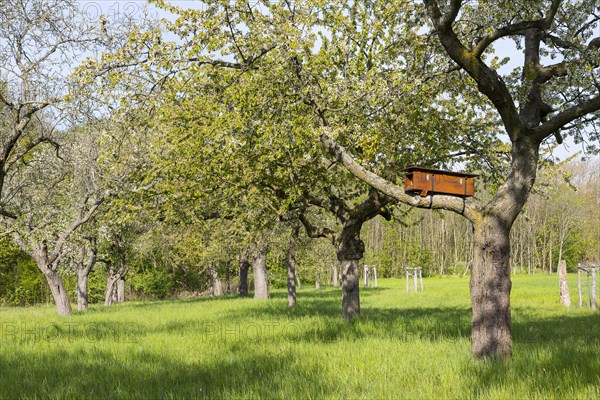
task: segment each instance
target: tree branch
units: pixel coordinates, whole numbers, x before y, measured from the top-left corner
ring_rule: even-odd
[[[376,174],[368,170],[354,160],[343,147],[334,141],[326,132],[321,133],[321,143],[325,150],[339,162],[357,178],[379,191],[403,203],[414,207],[449,210],[462,215],[472,222],[478,220],[481,216],[476,203],[470,199],[463,199],[458,197],[441,195],[431,195],[424,197],[407,195],[401,187],[380,177]]]
[[[335,196],[331,195],[329,196],[328,201],[308,194],[304,194],[304,198],[309,204],[323,209],[329,211],[336,216],[341,223],[345,223],[349,218],[349,212],[348,208],[344,202],[340,199]]]
[[[63,247],[66,241],[70,235],[82,225],[91,219],[96,211],[102,204],[106,200],[106,196],[103,196],[95,202],[90,208],[87,212],[82,209],[77,219],[60,235],[58,239],[55,243],[54,249],[50,256],[49,255],[50,262],[53,262],[61,257]]]
[[[476,44],[472,50],[473,55],[476,57],[480,57],[489,46],[498,39],[520,33],[526,30],[535,28],[542,29],[545,25],[545,20],[528,21],[524,21],[514,24],[508,25],[504,27],[500,28],[484,37]]]
[[[335,244],[335,232],[328,228],[324,227],[317,227],[311,224],[305,216],[304,212],[300,212],[300,214],[298,218],[304,227],[306,232],[307,236],[311,238],[328,238],[331,242]]]
[[[448,55],[477,82],[479,91],[491,100],[498,111],[508,134],[512,141],[517,141],[517,136],[522,130],[522,124],[510,92],[498,74],[480,59],[477,55],[466,48],[452,29],[452,23],[457,14],[455,7],[460,7],[460,1],[453,0],[450,12],[443,17],[436,0],[424,0],[429,15],[436,29],[436,33]]]
[[[534,134],[536,138],[541,141],[550,135],[559,130],[564,126],[577,119],[587,114],[600,110],[600,95],[584,102],[571,107],[557,114],[548,120],[548,121],[533,129]]]

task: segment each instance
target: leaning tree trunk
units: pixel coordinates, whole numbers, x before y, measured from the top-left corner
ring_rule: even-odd
[[[109,277],[107,280],[107,287],[105,295],[105,306],[108,306],[116,302],[116,284],[118,279],[114,277]]]
[[[268,283],[266,263],[267,252],[266,247],[261,245],[257,245],[252,254],[252,265],[254,276],[254,284],[255,288],[254,295],[254,299],[268,299],[269,297]]]
[[[358,262],[362,257],[365,249],[364,243],[360,238],[360,230],[363,223],[356,221],[350,221],[344,225],[342,231],[337,240],[337,257],[341,264],[342,286],[342,316],[345,320],[360,316],[359,278],[358,267]]]
[[[78,306],[78,311],[86,311],[88,308],[88,278],[89,272],[84,268],[79,268],[78,271],[77,292]]]
[[[77,267],[77,273],[78,277],[77,282],[77,289],[78,311],[86,311],[88,308],[88,278],[90,273],[94,267],[96,263],[96,253],[94,253],[91,259],[86,265],[82,262],[76,263]]]
[[[296,276],[296,258],[295,256],[300,227],[298,223],[296,223],[292,226],[292,230],[288,247],[286,254],[287,266],[287,278],[288,300],[288,308],[293,308],[296,304],[296,284],[295,280]]]
[[[239,289],[239,297],[248,297],[248,279],[249,261],[244,255],[240,260],[240,264]]]
[[[512,354],[510,299],[511,286],[510,273],[510,256],[509,229],[498,218],[484,217],[482,221],[475,224],[474,247],[474,257],[471,276],[470,286],[472,306],[472,352],[476,357],[495,356],[505,357]]]
[[[111,262],[108,266],[107,282],[107,286],[105,294],[105,306],[109,306],[114,302],[116,302],[116,288],[117,282],[119,278],[114,269]]]
[[[63,281],[58,272],[51,269],[49,267],[45,267],[43,271],[51,291],[57,310],[59,316],[69,316],[73,315],[72,308]]]

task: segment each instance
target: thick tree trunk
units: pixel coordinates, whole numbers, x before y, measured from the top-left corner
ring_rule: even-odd
[[[126,284],[125,278],[123,274],[120,274],[119,278],[117,281],[116,298],[116,302],[119,303],[123,303],[125,300],[125,282]]]
[[[287,278],[288,300],[288,308],[293,308],[296,304],[296,286],[295,282],[296,274],[296,259],[295,255],[296,251],[297,243],[299,235],[299,225],[300,224],[296,223],[292,226],[292,230],[288,247],[286,254],[287,268]]]
[[[363,241],[359,238],[362,222],[355,221],[351,221],[345,224],[338,239],[337,250],[337,257],[341,264],[342,283],[342,317],[345,319],[351,319],[360,315],[359,279],[358,262],[362,257],[365,249]]]
[[[207,271],[211,278],[212,283],[211,286],[212,295],[215,296],[222,296],[223,292],[222,284],[219,273],[217,269],[213,264],[209,264],[207,268]]]
[[[358,267],[358,260],[341,260],[342,278],[342,316],[345,320],[360,316],[359,278]]]
[[[49,268],[45,268],[44,274],[50,288],[57,310],[59,316],[69,316],[73,315],[72,308],[63,281],[58,272],[55,271]]]
[[[539,144],[524,139],[513,143],[511,168],[507,180],[501,185],[493,199],[481,211],[481,215],[473,221],[475,229],[473,267],[471,277],[471,296],[473,313],[472,326],[472,352],[477,357],[509,357],[512,353],[512,330],[510,308],[511,281],[510,276],[510,232],[513,224],[526,202],[536,177]]]
[[[239,297],[244,297],[248,296],[248,279],[249,261],[244,255],[240,260],[240,264],[239,291]]]
[[[252,256],[252,265],[254,276],[254,299],[268,299],[269,297],[268,283],[266,263],[267,253],[266,247],[259,245],[254,249]]]
[[[503,357],[512,355],[512,348],[510,302],[511,283],[510,276],[510,257],[509,228],[495,217],[484,217],[483,221],[475,225],[474,258],[470,284],[473,316],[472,317],[472,352],[476,357],[496,356]]]
[[[78,305],[78,311],[86,311],[88,308],[88,272],[84,269],[79,269],[78,272],[77,293]]]

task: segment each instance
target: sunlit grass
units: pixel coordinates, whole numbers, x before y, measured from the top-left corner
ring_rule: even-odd
[[[382,280],[379,289],[361,290],[362,315],[359,320],[344,322],[340,316],[340,289],[300,290],[296,309],[287,310],[285,291],[276,291],[268,302],[234,298],[204,299],[122,304],[109,308],[94,306],[87,314],[79,314],[67,319],[56,317],[53,307],[0,309],[0,398],[316,398],[540,398],[600,398],[600,314],[587,308],[566,310],[558,304],[558,285],[556,276],[535,275],[514,277],[512,301],[514,342],[514,357],[508,361],[476,361],[470,355],[470,304],[467,278],[425,278],[425,292],[406,293],[404,280]],[[576,305],[576,293],[571,294]]]

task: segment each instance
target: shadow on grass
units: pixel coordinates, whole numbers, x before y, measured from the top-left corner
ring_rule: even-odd
[[[357,342],[381,339],[392,343],[421,341],[433,347],[442,342],[469,341],[471,312],[468,307],[402,307],[392,308],[370,307],[364,309],[361,318],[344,322],[340,315],[340,290],[329,289],[321,291],[304,291],[300,293],[298,306],[290,311],[285,306],[285,292],[275,292],[271,302],[251,301],[238,308],[228,308],[216,319],[197,319],[190,317],[180,320],[166,318],[162,323],[150,325],[133,325],[127,334],[139,341],[130,354],[112,353],[105,347],[124,340],[122,336],[112,338],[115,323],[107,321],[91,322],[99,335],[94,343],[85,346],[81,353],[65,357],[65,353],[52,344],[41,350],[21,343],[13,350],[0,347],[0,398],[37,397],[108,398],[241,398],[308,397],[341,397],[339,389],[313,371],[309,372],[302,353],[294,353],[292,344],[298,344],[306,350],[307,346],[340,343],[347,349]],[[505,387],[513,388],[523,387],[524,392],[543,398],[553,397],[572,398],[586,389],[600,391],[600,314],[567,314],[542,317],[529,308],[514,309],[513,330],[515,357],[507,362],[470,360],[456,370],[458,384],[465,388],[465,397],[495,397]],[[165,349],[162,356],[147,350],[144,343],[147,336],[164,335],[170,338],[187,337],[189,333],[210,340],[213,348],[225,347],[224,356],[195,363],[191,361],[180,362]],[[276,337],[263,330],[250,339],[246,335],[262,325],[269,327],[277,324]],[[216,298],[184,299],[176,303],[212,305]],[[364,299],[387,289],[370,289],[360,293]],[[157,303],[130,305],[141,311]],[[59,327],[61,335],[77,335]],[[305,392],[295,393],[291,388],[304,388]],[[237,337],[227,337],[227,332],[234,332]],[[457,355],[450,352],[446,356],[451,359]],[[523,397],[516,393],[508,393],[513,397]],[[340,379],[344,379],[344,371],[340,371]]]
[[[36,357],[30,353],[20,353],[9,358],[0,353],[0,366],[3,372],[1,377],[0,398],[88,398],[111,399],[120,398],[135,399],[186,398],[273,398],[276,394],[286,391],[283,385],[301,384],[296,381],[305,373],[299,363],[293,363],[291,354],[267,354],[261,355],[248,352],[235,359],[231,358],[216,359],[204,364],[182,364],[170,357],[158,357],[152,353],[142,351],[131,354],[125,360],[107,351],[97,350],[69,357],[62,351],[55,350]],[[314,393],[328,394],[332,389],[317,379],[318,374],[311,374]],[[294,386],[290,386],[286,392],[292,393]]]
[[[497,397],[498,393],[503,393],[504,386],[517,384],[543,398],[600,398],[600,328],[600,315],[558,316],[543,318],[532,318],[522,319],[513,324],[513,356],[509,361],[490,360],[474,362],[467,364],[461,373],[476,377],[476,385],[471,386],[471,396],[475,398],[484,397]],[[509,397],[519,396],[519,393],[505,394]]]

